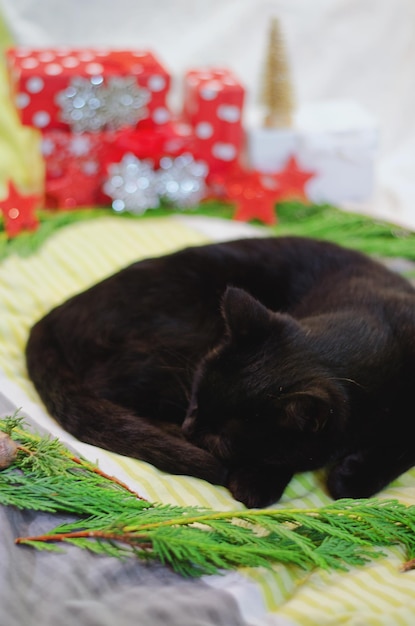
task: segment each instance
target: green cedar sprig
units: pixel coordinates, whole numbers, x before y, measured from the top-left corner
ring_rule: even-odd
[[[276,563],[296,565],[307,570],[316,567],[341,570],[361,565],[384,554],[380,548],[395,545],[405,546],[407,562],[402,569],[415,567],[415,506],[407,506],[395,500],[368,499],[362,500],[342,499],[325,507],[312,509],[284,508],[257,510],[217,511],[196,507],[184,507],[151,503],[143,499],[117,480],[104,474],[98,467],[74,455],[57,440],[31,433],[15,415],[0,421],[0,430],[6,432],[18,443],[19,451],[12,464],[0,473],[0,503],[31,510],[72,513],[76,516],[75,521],[64,524],[41,536],[18,538],[17,543],[44,549],[56,549],[55,544],[65,542],[101,554],[122,558],[132,556],[142,559],[160,561],[185,576],[198,576],[240,567],[271,567]]]

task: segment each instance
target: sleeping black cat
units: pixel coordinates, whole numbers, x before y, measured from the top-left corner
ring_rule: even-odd
[[[415,291],[406,280],[363,255],[332,244],[305,238],[282,237],[236,241],[191,248],[163,257],[139,261],[54,309],[32,328],[27,347],[27,370],[49,412],[73,435],[83,441],[151,463],[164,471],[191,475],[228,486],[235,498],[254,508],[277,501],[294,473],[327,466],[327,488],[333,497],[365,497],[374,494],[415,463],[415,415],[413,403],[415,384]]]

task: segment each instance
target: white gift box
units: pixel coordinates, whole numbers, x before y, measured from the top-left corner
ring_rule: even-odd
[[[249,166],[260,171],[270,173],[281,171],[290,156],[295,156],[300,169],[316,172],[315,176],[306,184],[305,189],[308,197],[312,202],[321,203],[342,204],[367,202],[373,194],[375,178],[375,163],[379,139],[378,123],[370,114],[354,101],[333,101],[306,104],[297,110],[292,129],[276,129],[260,127],[254,118],[258,116],[258,110],[247,121],[247,157]]]

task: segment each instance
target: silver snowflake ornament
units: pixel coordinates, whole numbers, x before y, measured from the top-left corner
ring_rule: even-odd
[[[109,79],[106,88],[106,97],[105,101],[106,111],[106,127],[111,130],[116,130],[126,126],[135,126],[139,120],[147,116],[148,112],[146,105],[150,99],[150,94],[147,90],[138,86],[134,77],[124,76],[126,77],[113,77]]]
[[[127,153],[119,163],[114,163],[109,166],[108,174],[108,178],[103,186],[103,190],[112,200],[112,208],[117,212],[128,212],[136,214],[143,214],[146,210],[159,207],[159,196],[157,190],[157,185],[156,174],[154,170],[152,162],[148,160],[140,160],[131,153]]]
[[[60,109],[60,114],[61,120],[69,125],[74,132],[91,132],[98,131],[104,128],[106,124],[106,107],[105,103],[106,95],[104,85],[104,81],[102,76],[94,76],[89,79],[81,77],[74,77],[67,88],[57,94],[56,101]]]
[[[167,157],[163,157],[160,162],[160,167],[157,173],[157,187],[160,197],[179,208],[185,208],[197,205],[202,200],[206,193],[206,177],[208,173],[208,168],[206,163],[202,161],[196,161],[191,154],[184,154],[175,158]]]
[[[60,116],[62,121],[68,124],[73,132],[95,132],[106,129],[116,130],[126,126],[135,126],[137,122],[148,114],[146,106],[150,98],[149,92],[145,89],[138,86],[134,77],[130,76],[121,76],[111,77],[105,84],[103,76],[94,76],[90,78],[74,77],[67,88],[57,94],[56,101],[60,109]]]

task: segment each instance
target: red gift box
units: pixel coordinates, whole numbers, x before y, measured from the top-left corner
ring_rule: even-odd
[[[92,128],[79,128],[79,115],[86,117],[85,111],[90,111],[92,123],[100,124],[93,131],[115,126],[110,120],[127,118],[132,112],[133,126],[148,127],[166,123],[171,117],[166,101],[170,85],[170,77],[166,70],[150,51],[58,48],[50,49],[39,49],[16,47],[8,50],[6,56],[17,106],[23,123],[44,130],[59,129],[88,131]]]
[[[244,88],[228,69],[209,69],[207,70],[191,70],[186,73],[184,84],[184,101],[183,112],[184,118],[193,126],[195,137],[195,155],[207,161],[210,167],[211,172],[220,171],[233,167],[239,156],[244,140],[244,132],[242,122],[242,116],[245,92]]]
[[[195,139],[192,127],[187,123],[180,121],[173,121],[155,129],[127,129],[114,134],[110,149],[107,150],[105,158],[108,163],[119,162],[126,153],[131,153],[139,159],[151,159],[156,167],[163,156],[170,156],[175,157],[185,153],[193,153]]]

